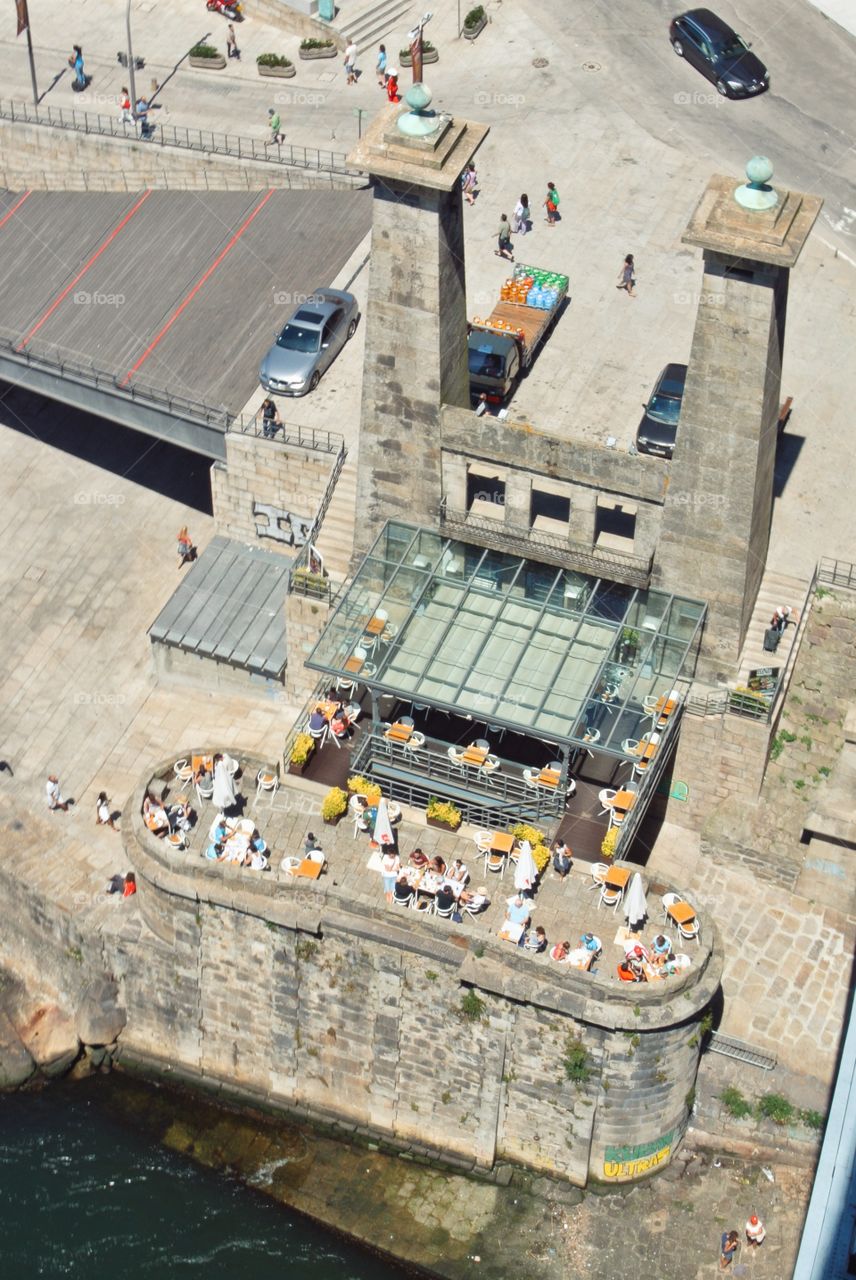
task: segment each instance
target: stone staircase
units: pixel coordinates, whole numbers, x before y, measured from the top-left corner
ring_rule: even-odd
[[[766,667],[779,667],[784,669],[792,652],[801,625],[789,624],[781,639],[776,653],[765,652],[763,645],[764,636],[776,607],[783,605],[791,606],[794,616],[802,624],[810,585],[808,580],[767,570],[761,582],[755,606],[741,654],[737,682],[737,686],[745,686],[751,670]]]
[[[388,66],[397,66],[398,49],[406,44],[406,31],[414,24],[405,18],[411,11],[416,12],[415,0],[372,0],[366,5],[352,8],[346,1],[336,15],[333,26],[345,38],[353,41],[360,52],[364,54],[395,27],[401,30],[401,44],[394,49],[387,49]],[[364,56],[363,76],[368,76],[373,73]]]
[[[324,566],[330,577],[337,585],[344,581],[349,574],[354,540],[356,501],[357,458],[355,453],[350,453],[338,478],[330,504],[325,514],[316,545],[324,559]]]

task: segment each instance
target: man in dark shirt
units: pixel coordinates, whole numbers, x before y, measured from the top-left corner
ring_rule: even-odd
[[[455,899],[452,890],[446,885],[442,885],[436,895],[435,902],[436,910],[446,912],[454,905]]]

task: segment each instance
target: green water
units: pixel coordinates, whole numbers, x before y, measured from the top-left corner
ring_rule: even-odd
[[[306,1221],[226,1176],[205,1170],[163,1148],[117,1115],[111,1078],[100,1077],[87,1082],[56,1085],[36,1094],[0,1095],[0,1271],[9,1280],[28,1280],[32,1277],[134,1280],[141,1277],[246,1280],[328,1280],[399,1280],[404,1273]]]

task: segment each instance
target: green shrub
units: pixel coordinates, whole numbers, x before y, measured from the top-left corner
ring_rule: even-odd
[[[422,46],[423,54],[434,51],[435,47],[431,42],[423,39]],[[410,46],[400,49],[399,55],[400,62],[411,56],[411,51]]]
[[[321,804],[321,816],[323,820],[330,822],[344,814],[348,806],[348,797],[346,792],[340,788],[334,787],[329,790]]]
[[[812,1109],[799,1111],[799,1116],[800,1122],[806,1127],[818,1131],[824,1127],[825,1119],[824,1114]]]
[[[288,67],[292,65],[291,61],[283,56],[272,53],[264,53],[256,57],[257,64],[261,66],[274,67]]]
[[[740,1090],[733,1086],[727,1086],[719,1096],[728,1113],[735,1118],[742,1118],[752,1114],[752,1107]]]
[[[486,1004],[477,994],[474,990],[470,989],[462,996],[460,1006],[460,1015],[469,1022],[478,1022],[486,1020],[485,1016]]]
[[[579,1084],[587,1082],[593,1073],[589,1053],[579,1034],[569,1033],[566,1038],[562,1063],[567,1079]]]
[[[189,52],[190,57],[209,59],[217,58],[221,56],[219,50],[215,47],[203,42],[191,48]]]
[[[453,830],[457,830],[461,823],[462,819],[461,811],[452,803],[439,800],[435,797],[430,797],[426,809],[426,817],[446,824]]]
[[[794,1106],[784,1096],[774,1093],[770,1093],[763,1096],[758,1103],[757,1110],[759,1117],[772,1119],[776,1125],[783,1125],[793,1122],[797,1114]]]
[[[464,28],[471,29],[479,25],[485,17],[485,10],[483,6],[479,5],[468,13],[464,19]]]
[[[305,38],[301,41],[300,48],[306,50],[311,50],[334,47],[334,41],[331,39],[319,39],[318,38]]]
[[[309,734],[301,733],[296,737],[291,750],[290,762],[298,766],[305,765],[310,757],[315,748],[315,741]]]
[[[614,856],[619,835],[619,828],[613,825],[606,833],[601,844],[601,855],[606,858],[610,858]]]

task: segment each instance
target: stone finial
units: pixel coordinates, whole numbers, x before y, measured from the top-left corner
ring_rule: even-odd
[[[775,207],[779,199],[777,192],[769,184],[773,174],[773,165],[767,157],[755,156],[749,160],[746,166],[747,183],[740,186],[734,191],[734,198],[743,208],[751,210],[766,210]]]
[[[401,114],[397,120],[397,128],[404,136],[415,138],[424,138],[436,132],[440,123],[440,118],[436,112],[430,109],[433,94],[428,86],[420,81],[411,86],[404,95],[404,99],[410,110]]]

